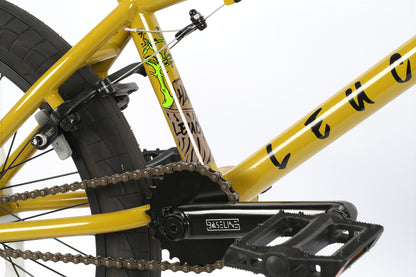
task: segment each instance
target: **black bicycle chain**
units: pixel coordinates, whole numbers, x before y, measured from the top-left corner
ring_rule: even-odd
[[[133,171],[120,174],[76,182],[69,184],[36,190],[30,192],[16,193],[12,195],[0,197],[0,205],[10,204],[20,201],[53,195],[102,186],[146,178],[183,171],[196,172],[211,179],[211,181],[218,183],[221,190],[226,194],[228,201],[233,203],[238,201],[239,196],[232,188],[231,183],[223,178],[221,173],[213,170],[207,165],[203,165],[196,163],[178,162],[152,168],[140,169]],[[186,273],[191,272],[200,273],[205,272],[210,273],[217,269],[223,268],[223,261],[220,260],[212,264],[208,264],[203,266],[176,263],[153,261],[119,258],[95,256],[88,256],[56,253],[24,251],[16,249],[4,249],[0,251],[0,256],[4,258],[21,258],[26,259],[70,263],[110,267],[143,270],[158,270],[163,271],[170,270],[174,272],[181,271]]]

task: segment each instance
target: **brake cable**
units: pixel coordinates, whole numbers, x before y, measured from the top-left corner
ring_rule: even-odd
[[[133,74],[143,66],[143,65],[166,49],[173,49],[181,40],[197,30],[201,31],[207,28],[206,20],[215,14],[225,6],[225,3],[212,12],[206,17],[194,9],[192,9],[189,13],[192,23],[181,29],[175,30],[151,30],[128,28],[123,29],[126,31],[138,33],[162,33],[175,32],[175,38],[168,43],[160,49],[159,49],[153,54],[127,71],[125,72],[117,78],[111,81],[111,85],[112,84],[116,83],[128,77]]]

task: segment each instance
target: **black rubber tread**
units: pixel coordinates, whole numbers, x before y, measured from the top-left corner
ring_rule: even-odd
[[[93,99],[79,110],[82,119],[80,128],[76,131],[67,136],[74,153],[73,158],[82,178],[98,177],[144,167],[145,162],[135,139],[126,120],[113,99],[108,97]],[[18,85],[24,92],[70,48],[69,44],[52,30],[34,17],[17,7],[4,0],[0,0],[0,72]],[[96,236],[97,255],[129,258],[160,259],[160,246],[153,239],[147,227],[128,231]],[[102,213],[121,210],[143,205],[146,201],[148,183],[144,182],[131,182],[124,185],[117,184],[109,187],[87,191],[92,213]],[[69,99],[84,88],[99,80],[91,68],[86,67],[74,74],[60,89],[60,93],[64,99]],[[131,276],[152,277],[160,276],[160,272],[145,272],[109,269],[99,267],[96,276],[104,277],[117,277]]]

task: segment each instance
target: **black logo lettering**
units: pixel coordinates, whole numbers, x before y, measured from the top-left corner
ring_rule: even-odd
[[[283,163],[279,163],[274,154],[273,155],[272,145],[270,144],[268,144],[266,148],[268,155],[273,164],[280,169],[285,169],[287,165],[291,155],[290,153],[286,155],[282,162]]]
[[[395,80],[399,83],[404,83],[409,81],[412,77],[411,65],[409,59],[407,62],[407,67],[406,78],[404,79],[401,78],[398,74],[396,70],[396,67],[391,70],[393,76]],[[403,65],[404,61],[402,60],[402,56],[398,53],[395,54],[394,53],[390,59],[390,65],[393,65],[395,62],[400,60],[400,65]]]
[[[323,136],[322,134],[319,129],[320,129],[323,122],[323,120],[320,120],[312,125],[311,128],[312,131],[318,139],[326,139],[330,134],[330,126],[327,124],[325,127],[325,133]],[[304,124],[306,126],[307,126],[315,121],[318,114],[321,112],[322,108],[319,108],[318,110],[314,112]]]
[[[374,102],[370,99],[368,97],[364,91],[365,90],[361,89],[361,83],[356,81],[355,86],[357,93],[357,103],[352,96],[351,98],[350,96],[353,92],[352,89],[348,89],[346,92],[346,96],[347,96],[349,102],[354,109],[358,111],[362,111],[365,110],[365,106],[364,102],[366,102],[370,104],[374,104],[376,102]]]
[[[234,218],[232,219],[206,219],[206,223],[207,231],[240,231],[240,222],[238,218]]]

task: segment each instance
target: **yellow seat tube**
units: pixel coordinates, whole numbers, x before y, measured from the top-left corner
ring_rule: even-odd
[[[247,159],[226,173],[224,177],[232,183],[233,187],[240,195],[241,201],[249,201],[265,190],[296,167],[335,140],[413,85],[416,81],[416,37],[414,37],[361,76],[337,93],[327,101],[312,111],[306,116],[288,129],[281,135],[275,138]]]
[[[198,162],[202,164],[207,164],[216,169],[215,161],[204,134],[179,73],[178,69],[168,48],[162,33],[155,33],[140,32],[131,34],[142,60],[146,61],[144,65],[160,105],[183,160],[187,162]],[[153,13],[140,13],[134,17],[132,24],[132,28],[143,30],[156,30],[160,29],[157,19]],[[163,49],[158,55],[157,51]]]

